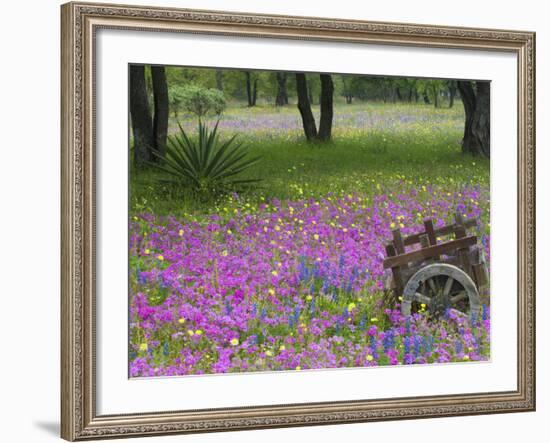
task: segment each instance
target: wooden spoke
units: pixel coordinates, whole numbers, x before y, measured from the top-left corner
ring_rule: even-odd
[[[431,298],[425,295],[418,292],[416,292],[415,295],[415,300],[421,303],[423,303],[427,305],[430,305],[432,301]]]
[[[467,298],[468,298],[466,291],[462,291],[457,294],[451,297],[450,300],[451,304],[454,304],[458,302]]]
[[[452,276],[448,276],[443,290],[443,294],[441,294],[445,297],[448,296],[451,290],[454,280]]]
[[[438,291],[437,290],[436,284],[433,278],[429,278],[431,279],[428,279],[428,284],[434,295],[436,295]]]
[[[480,308],[481,302],[477,288],[474,282],[470,276],[460,268],[454,265],[445,263],[433,263],[425,266],[415,272],[412,276],[408,278],[403,290],[403,299],[401,305],[401,311],[403,315],[410,315],[413,302],[426,304],[435,315],[440,315],[444,313],[445,309],[464,300],[468,301],[468,306],[470,310],[476,310]]]

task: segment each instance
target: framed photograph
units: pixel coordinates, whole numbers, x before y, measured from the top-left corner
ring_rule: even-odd
[[[97,4],[76,2],[61,6],[62,18],[62,437],[68,440],[188,433],[526,411],[535,409],[535,34],[528,32]]]

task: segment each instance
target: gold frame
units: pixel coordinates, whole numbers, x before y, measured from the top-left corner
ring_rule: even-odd
[[[113,437],[188,433],[342,423],[524,411],[535,411],[535,34],[531,32],[388,23],[176,9],[81,3],[69,3],[61,6],[62,37],[61,42],[62,103],[61,246],[62,285],[61,310],[61,436],[69,441]],[[99,28],[198,33],[225,35],[420,46],[434,48],[461,48],[513,52],[518,59],[518,382],[516,391],[376,400],[350,401],[153,413],[98,416],[95,410],[95,328],[95,218],[94,123],[94,34]]]

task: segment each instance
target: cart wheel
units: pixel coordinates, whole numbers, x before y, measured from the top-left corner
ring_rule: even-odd
[[[465,302],[467,301],[471,312],[478,312],[481,307],[481,300],[475,284],[468,274],[456,266],[443,263],[429,264],[417,271],[407,282],[404,289],[401,310],[403,315],[410,315],[413,302],[426,305],[427,309],[434,315],[441,315],[449,308],[455,308],[465,312]]]

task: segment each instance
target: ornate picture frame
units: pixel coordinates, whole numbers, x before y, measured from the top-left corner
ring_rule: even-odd
[[[347,20],[265,15],[71,2],[61,7],[62,29],[62,116],[61,237],[62,241],[61,348],[61,436],[69,441],[114,437],[123,437],[313,425],[529,411],[535,410],[535,34],[531,32],[447,27],[442,26],[369,22]],[[517,56],[518,169],[517,256],[517,390],[430,396],[291,404],[177,411],[170,410],[147,413],[126,412],[115,415],[98,415],[96,411],[96,251],[98,247],[96,234],[95,103],[95,36],[98,29],[188,33],[209,35],[269,38],[326,42],[364,43],[442,49],[466,49],[512,53]]]

